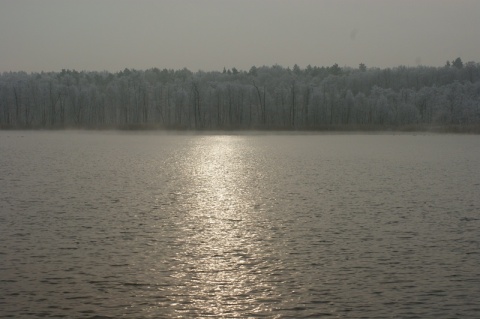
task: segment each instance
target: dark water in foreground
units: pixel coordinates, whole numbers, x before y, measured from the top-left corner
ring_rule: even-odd
[[[211,135],[180,135],[61,132],[0,132],[0,318],[27,318],[192,318],[196,317],[333,318],[480,318],[480,137],[464,135]]]

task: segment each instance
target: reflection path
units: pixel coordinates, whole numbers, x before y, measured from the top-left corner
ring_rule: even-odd
[[[176,269],[172,275],[177,283],[172,292],[172,296],[176,301],[176,313],[180,316],[184,315],[241,317],[258,315],[269,310],[269,306],[277,297],[274,280],[270,279],[272,255],[264,241],[266,236],[261,214],[255,205],[251,179],[258,178],[256,171],[249,166],[252,160],[248,158],[248,150],[242,143],[242,139],[230,136],[208,137],[208,143],[201,141],[192,151],[188,158],[191,162],[184,162],[183,172],[190,180],[187,189],[182,190],[190,195],[184,203],[185,215],[178,240],[180,249],[177,253]]]

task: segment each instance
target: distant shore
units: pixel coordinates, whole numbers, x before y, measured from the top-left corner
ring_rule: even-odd
[[[472,134],[480,134],[480,125],[423,125],[419,124],[415,125],[400,125],[396,126],[376,125],[325,125],[312,128],[263,127],[258,127],[244,128],[240,127],[228,128],[199,128],[195,129],[183,127],[166,127],[154,124],[131,124],[129,125],[109,125],[85,127],[83,126],[64,126],[42,127],[28,126],[30,127],[0,125],[0,130],[54,131],[69,130],[104,131],[143,131],[178,132],[253,132],[257,131],[262,132],[282,132],[287,133],[302,132],[306,133],[337,132],[393,132],[400,132],[449,133]]]

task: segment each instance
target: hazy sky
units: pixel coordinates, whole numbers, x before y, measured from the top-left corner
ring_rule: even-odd
[[[125,68],[145,69],[154,67],[179,69],[185,67],[191,70],[221,70],[225,67],[247,70],[252,66],[279,64],[286,67],[296,64],[302,67],[309,65],[328,66],[335,64],[357,67],[361,61],[370,67],[392,67],[400,65],[422,65],[441,66],[459,56],[464,62],[473,61],[480,62],[480,0],[271,0],[148,0],[0,0],[0,71],[58,71],[62,69],[119,71]]]

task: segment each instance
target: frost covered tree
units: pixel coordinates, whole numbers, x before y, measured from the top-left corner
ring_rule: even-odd
[[[253,66],[247,72],[233,68],[229,71],[193,72],[185,68],[180,70],[157,69],[141,70],[125,69],[117,73],[101,72],[79,72],[72,70],[43,73],[8,72],[0,74],[0,128],[54,128],[83,127],[88,128],[105,127],[109,128],[142,127],[173,129],[319,129],[338,127],[396,127],[408,125],[480,125],[480,64],[471,61],[464,64],[459,57],[451,63],[451,67],[424,67],[367,68],[361,63],[358,68],[341,68],[336,64],[329,67],[307,66],[304,70],[297,65],[290,69],[278,65],[257,67]]]

